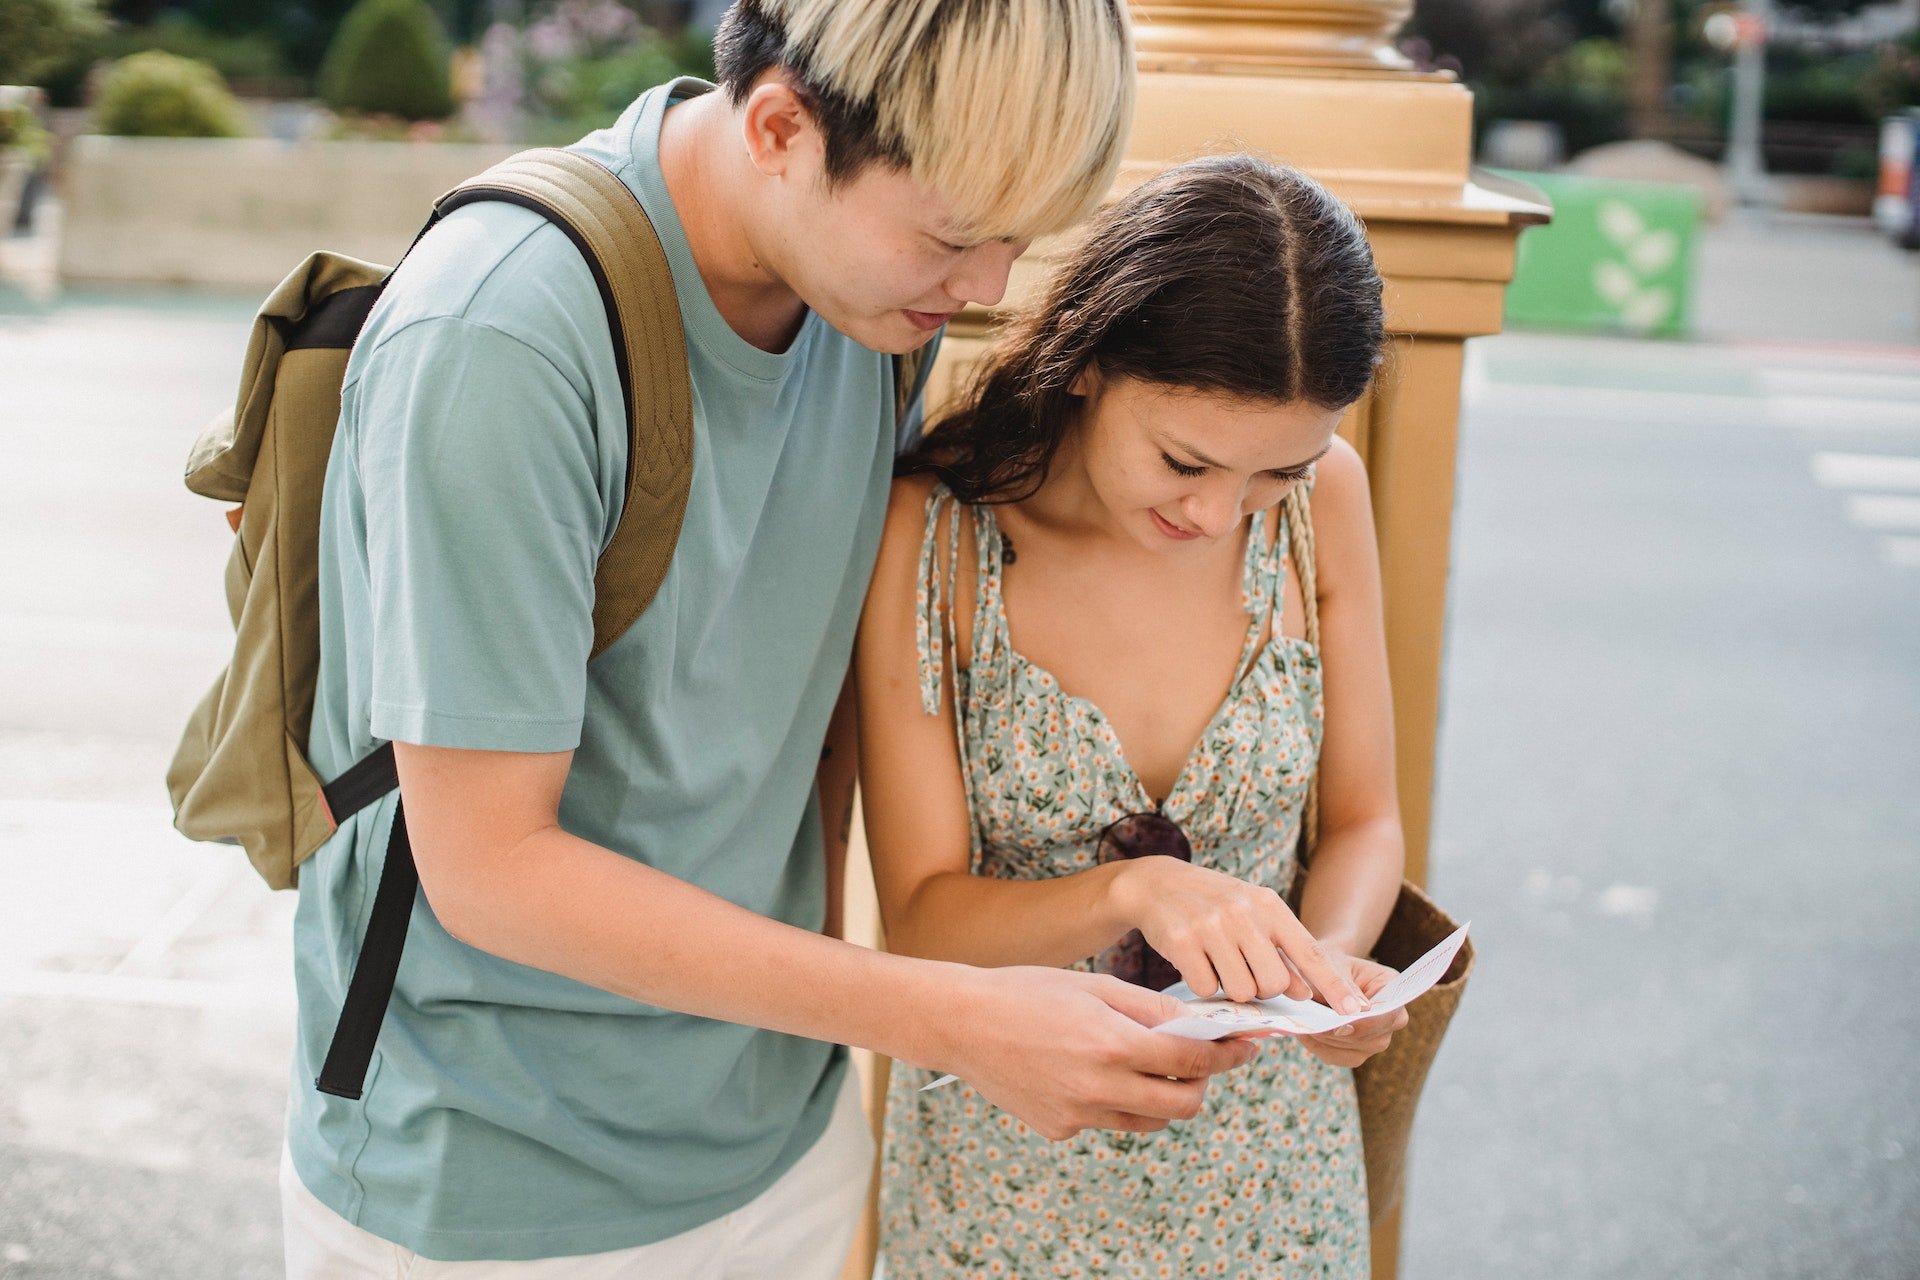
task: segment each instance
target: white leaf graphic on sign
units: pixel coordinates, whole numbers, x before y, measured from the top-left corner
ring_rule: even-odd
[[[1648,232],[1629,247],[1626,253],[1630,261],[1643,277],[1656,275],[1671,265],[1678,255],[1678,237],[1671,229],[1661,229]]]
[[[1673,297],[1667,289],[1655,286],[1639,293],[1621,307],[1621,319],[1631,328],[1637,331],[1650,331],[1666,320],[1673,307]]]
[[[1628,204],[1615,200],[1608,200],[1599,205],[1597,216],[1602,232],[1611,240],[1620,245],[1627,245],[1639,238],[1645,230],[1645,223],[1638,211]]]
[[[1597,293],[1606,301],[1617,308],[1624,307],[1637,291],[1638,283],[1630,269],[1623,264],[1615,261],[1601,261],[1594,265],[1592,276],[1593,285]]]

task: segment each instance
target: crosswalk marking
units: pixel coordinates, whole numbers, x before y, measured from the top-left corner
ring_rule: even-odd
[[[1849,369],[1841,370],[1787,368],[1755,370],[1755,378],[1769,397],[1813,398],[1844,402],[1873,401],[1898,403],[1910,406],[1920,403],[1920,375],[1909,373],[1880,373]]]
[[[1769,396],[1765,404],[1766,419],[1777,426],[1808,429],[1920,431],[1920,402],[1872,399],[1848,399],[1807,396],[1781,396]]]
[[[129,977],[92,973],[53,972],[0,966],[0,999],[25,998],[209,1010],[292,1010],[295,1000],[291,982],[277,983],[263,980],[223,981],[153,977]]]
[[[1920,457],[1913,457],[1830,452],[1815,454],[1813,464],[1815,477],[1824,487],[1885,492],[1920,492]]]
[[[1811,457],[1811,470],[1817,483],[1829,489],[1846,491],[1845,512],[1852,525],[1876,534],[1883,561],[1898,569],[1920,569],[1920,456],[1835,452],[1819,452]]]
[[[1897,567],[1920,569],[1920,537],[1912,536],[1886,536],[1881,541],[1883,555],[1889,563]]]
[[[1849,496],[1847,503],[1848,516],[1856,524],[1868,529],[1891,532],[1920,531],[1920,497],[1875,494]]]

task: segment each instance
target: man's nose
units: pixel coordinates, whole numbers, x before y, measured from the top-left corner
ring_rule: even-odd
[[[949,292],[959,300],[989,307],[998,304],[1005,295],[1012,264],[1026,245],[994,240],[972,247],[964,254],[954,274],[949,281]]]

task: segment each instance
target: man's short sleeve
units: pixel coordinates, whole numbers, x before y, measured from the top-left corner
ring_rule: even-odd
[[[534,752],[568,751],[579,744],[592,630],[593,575],[607,518],[592,411],[580,391],[543,355],[505,332],[463,319],[445,317],[416,321],[382,341],[349,389],[355,471],[364,498],[372,629],[371,731],[378,738],[435,746]]]

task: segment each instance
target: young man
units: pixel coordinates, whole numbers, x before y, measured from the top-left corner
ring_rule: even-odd
[[[721,93],[687,80],[651,92],[577,148],[612,167],[638,195],[665,244],[686,336],[697,410],[692,492],[671,569],[650,609],[589,666],[593,566],[621,514],[626,446],[624,400],[596,286],[574,245],[532,212],[493,202],[455,212],[409,256],[355,345],[328,477],[322,532],[322,662],[311,757],[329,778],[391,739],[422,884],[362,1101],[314,1090],[380,877],[394,798],[360,813],[303,869],[295,937],[300,1019],[283,1183],[290,1276],[409,1275],[420,1257],[438,1274],[833,1277],[862,1202],[872,1149],[840,1043],[963,1076],[998,1104],[1056,1137],[1093,1125],[1146,1131],[1195,1112],[1207,1076],[1243,1063],[1253,1050],[1154,1035],[1168,1003],[1154,994],[1067,970],[976,970],[872,953],[821,933],[851,797],[851,714],[834,716],[883,518],[893,451],[890,354],[916,349],[961,305],[996,302],[1025,240],[1075,221],[1108,189],[1132,108],[1131,55],[1121,0],[748,0],[729,14],[718,41]]]

